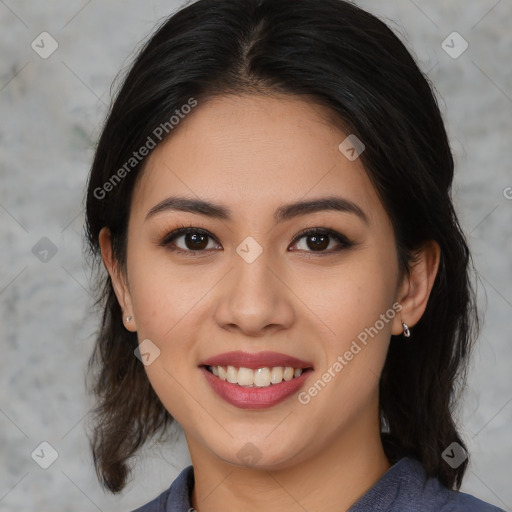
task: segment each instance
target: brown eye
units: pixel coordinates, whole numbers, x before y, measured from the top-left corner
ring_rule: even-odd
[[[308,252],[331,253],[352,247],[355,244],[342,234],[332,230],[316,228],[311,228],[300,233],[296,239],[297,240],[306,239],[306,243],[299,249]],[[335,243],[333,248],[326,250],[330,245],[332,241],[337,242],[337,248]]]
[[[217,245],[208,248],[209,240],[214,240],[212,236],[205,231],[198,228],[188,227],[190,228],[181,228],[173,231],[166,236],[160,245],[164,246],[172,251],[187,253],[188,252],[203,252],[215,248]],[[182,241],[178,242],[179,239],[183,239]]]
[[[329,235],[323,234],[315,235],[317,234],[311,234],[306,236],[307,244],[308,248],[310,248],[315,251],[320,250],[318,251],[325,250],[329,246],[330,240]]]
[[[184,235],[184,242],[186,247],[190,250],[200,250],[205,249],[208,244],[208,236],[200,233],[187,233]]]

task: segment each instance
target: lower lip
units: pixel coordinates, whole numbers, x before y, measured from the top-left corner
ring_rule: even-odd
[[[215,376],[204,367],[200,367],[208,382],[216,393],[227,402],[237,407],[244,409],[258,409],[270,407],[284,400],[294,393],[298,391],[312,372],[311,370],[304,371],[299,377],[294,378],[289,381],[282,381],[281,383],[260,388],[256,387],[245,387],[222,380],[219,377]]]

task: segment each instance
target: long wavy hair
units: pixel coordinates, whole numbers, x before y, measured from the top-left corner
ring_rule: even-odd
[[[428,476],[437,477],[446,487],[459,489],[468,461],[453,470],[442,458],[442,452],[454,441],[465,448],[454,419],[465,381],[469,355],[478,331],[478,314],[471,280],[472,260],[451,200],[454,163],[438,104],[430,82],[422,73],[404,45],[387,25],[367,12],[344,0],[196,0],[166,19],[140,49],[112,103],[98,143],[87,186],[86,207],[86,252],[97,265],[97,306],[102,316],[88,368],[88,388],[97,400],[90,443],[97,475],[103,486],[115,494],[123,489],[132,468],[129,461],[146,441],[159,433],[161,441],[173,419],[152,389],[141,362],[134,356],[138,336],[124,328],[121,309],[116,299],[110,278],[102,266],[98,238],[101,228],[108,227],[112,234],[113,252],[120,269],[125,272],[127,226],[133,189],[147,157],[136,162],[130,159],[169,118],[193,97],[199,103],[214,95],[283,93],[329,107],[335,125],[362,140],[366,147],[360,158],[393,224],[400,270],[407,273],[416,251],[427,240],[435,240],[441,248],[440,265],[425,312],[413,330],[413,341],[404,344],[402,336],[392,336],[379,386],[382,443],[391,463],[406,455],[420,460]]]

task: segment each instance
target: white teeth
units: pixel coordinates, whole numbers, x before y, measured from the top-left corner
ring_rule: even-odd
[[[237,379],[238,373],[235,367],[231,366],[227,366],[227,381],[231,383],[237,383]]]
[[[250,386],[254,384],[254,373],[251,369],[245,368],[240,368],[238,371],[237,381],[239,385],[244,386]]]
[[[283,368],[281,367],[273,367],[272,369],[271,376],[271,380],[272,384],[276,384],[281,382],[283,379]]]
[[[217,366],[219,367],[214,367],[216,368],[218,372],[218,376],[221,380],[225,380],[227,379],[227,375],[226,370],[221,366]],[[212,366],[211,368],[213,368]],[[213,370],[212,371],[213,373]]]
[[[273,384],[280,384],[283,380],[288,381],[300,376],[303,372],[303,368],[283,367],[265,367],[254,370],[249,368],[243,367],[238,368],[233,366],[229,366],[225,367],[221,366],[209,367],[213,374],[222,380],[226,380],[231,383],[246,387],[267,387]]]
[[[266,367],[262,368],[260,368],[253,372],[254,374],[254,384],[259,387],[265,387],[270,385],[271,381],[271,376],[270,369]]]
[[[283,376],[284,380],[288,381],[292,379],[294,375],[294,369],[290,367],[286,367],[283,373]]]

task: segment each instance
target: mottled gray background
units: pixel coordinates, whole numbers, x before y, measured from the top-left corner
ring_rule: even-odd
[[[51,1],[6,0],[0,2],[0,153],[1,188],[0,207],[1,258],[0,277],[1,322],[0,483],[0,509],[5,512],[42,510],[77,511],[126,511],[148,501],[168,486],[182,468],[190,462],[182,435],[177,446],[154,447],[142,453],[132,481],[120,497],[105,494],[95,477],[85,432],[86,414],[91,405],[84,392],[84,374],[97,321],[89,310],[88,269],[82,257],[83,192],[93,147],[110,100],[110,84],[121,67],[127,65],[138,43],[150,32],[160,18],[173,12],[180,4],[172,1]],[[435,84],[458,167],[454,192],[460,218],[468,236],[480,277],[479,298],[487,318],[472,364],[466,399],[461,410],[462,430],[472,454],[472,462],[462,489],[508,510],[512,510],[512,395],[511,376],[512,356],[512,198],[511,145],[512,101],[511,46],[512,0],[453,1],[369,0],[357,3],[390,22]],[[46,470],[37,465],[30,454],[45,440],[59,453],[55,462]],[[58,48],[48,59],[42,59],[30,45],[45,30],[58,42]],[[449,57],[440,44],[455,30],[470,44],[459,58]],[[41,252],[48,244],[48,238],[58,252]],[[455,40],[454,51],[462,47]]]

